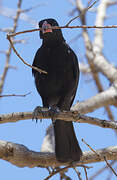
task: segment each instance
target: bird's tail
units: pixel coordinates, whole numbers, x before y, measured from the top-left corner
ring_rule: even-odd
[[[55,142],[55,152],[57,160],[62,162],[66,162],[79,161],[82,154],[82,152],[76,137],[75,135],[74,128],[72,122],[67,122],[60,120],[56,120],[54,123]]]

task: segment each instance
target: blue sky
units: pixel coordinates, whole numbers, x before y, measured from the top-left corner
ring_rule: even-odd
[[[32,76],[31,69],[23,64],[13,52],[12,53],[10,64],[17,67],[17,70],[11,69],[8,72],[7,77],[5,83],[3,94],[24,94],[30,92],[32,93],[24,98],[12,97],[6,98],[2,98],[0,102],[0,114],[18,112],[33,111],[36,106],[41,104],[41,99],[37,92],[34,84],[34,80]],[[38,122],[37,124],[31,120],[22,121],[15,123],[9,123],[0,125],[0,132],[1,140],[11,141],[16,143],[23,144],[32,150],[39,151],[44,137],[46,128],[51,122],[51,120],[44,120],[42,123]],[[71,11],[74,8],[69,1],[65,0],[61,1],[54,0],[42,1],[44,0],[39,1],[25,0],[22,4],[22,8],[26,9],[36,5],[39,3],[43,5],[27,13],[27,16],[38,22],[42,19],[47,18],[54,18],[58,21],[60,25],[65,25],[72,17],[69,15]],[[87,124],[75,124],[76,135],[77,135],[80,145],[83,151],[89,150],[86,146],[81,140],[82,138],[86,140],[94,149],[97,149],[116,145],[116,139],[114,131],[108,129],[104,129]],[[5,180],[10,179],[18,179],[16,180],[25,179],[31,180],[36,179],[44,179],[48,174],[47,170],[39,168],[19,168],[7,162],[0,160],[1,177]],[[19,39],[25,39],[27,44],[17,44],[16,47],[18,51],[21,55],[28,63],[32,64],[33,59],[37,49],[41,46],[41,41],[37,32],[21,35],[20,35],[15,38]],[[117,57],[116,35],[117,31],[116,29],[104,29],[104,54],[113,65],[117,65],[116,61]],[[81,101],[86,99],[96,94],[97,90],[93,81],[91,81],[91,76],[84,76],[81,72],[79,85],[77,94],[74,103],[78,100]],[[85,50],[82,37],[70,44],[70,45],[78,56],[79,61],[86,62],[85,55]],[[63,32],[65,38],[67,42],[68,42],[82,32],[80,29],[64,29]],[[13,21],[7,17],[0,15],[1,28],[12,27]],[[18,24],[17,32],[18,31],[34,28],[34,26],[25,21],[21,19]],[[107,115],[103,107],[93,113],[90,113],[89,115],[100,118],[107,119]],[[0,32],[2,46],[0,46],[0,50],[7,50],[9,42],[6,39],[6,33]],[[12,8],[13,12],[17,4],[17,0],[12,0],[12,4],[9,0],[2,0],[2,7]],[[95,13],[88,12],[87,21],[88,25],[94,25],[95,17]],[[98,168],[103,167],[103,163],[97,163],[93,165],[94,169],[88,170],[88,176],[94,173]],[[0,53],[0,75],[2,73],[5,61],[5,55]],[[112,18],[106,19],[105,24],[111,25],[112,24],[116,24],[116,17],[113,16]],[[104,76],[100,75],[101,81],[103,82],[105,90],[109,85],[109,83]],[[109,15],[116,13],[117,6],[113,6],[107,10]],[[74,179],[78,178],[77,177],[76,173],[71,169],[68,174]],[[80,25],[80,20],[75,20],[71,25]],[[93,39],[94,30],[89,30],[91,39]],[[103,179],[107,177],[108,171],[103,174]],[[116,109],[112,108],[114,115],[116,115]],[[56,179],[58,178],[53,177],[52,180]],[[82,176],[83,174],[83,170],[81,170]],[[96,179],[96,180],[100,180],[100,177]],[[113,175],[113,180],[116,178]],[[78,14],[75,12],[74,16]]]

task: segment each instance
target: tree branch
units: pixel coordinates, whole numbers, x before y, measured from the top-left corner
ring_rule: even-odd
[[[24,97],[30,94],[31,92],[24,94],[12,94],[0,95],[0,98],[7,97],[15,97],[13,96],[18,97]]]
[[[83,29],[83,35],[86,48],[86,56],[91,69],[92,75],[93,77],[99,93],[103,91],[103,87],[99,78],[98,72],[100,71],[112,82],[114,82],[116,79],[117,70],[116,69],[113,65],[109,64],[102,54],[102,48],[101,44],[103,44],[102,41],[102,37],[98,37],[101,36],[103,35],[101,34],[99,29],[95,30],[95,35],[96,37],[94,39],[94,47],[90,40],[87,29]],[[101,1],[99,6],[98,9],[98,14],[96,20],[96,25],[103,25],[103,23],[106,11],[105,7],[107,2],[106,0],[105,1]],[[114,120],[114,118],[110,108],[107,103],[105,106],[105,108],[108,114],[109,119]],[[80,12],[85,10],[84,9],[82,2],[79,0],[77,0],[76,3],[77,7]],[[81,21],[83,25],[86,25],[86,21],[85,14],[86,16],[85,12],[81,18]],[[94,53],[94,49],[98,49],[98,51],[95,51]],[[109,68],[111,68],[111,73],[109,69]],[[101,17],[101,20],[98,18]],[[99,44],[97,46],[96,42],[97,43]],[[101,5],[101,9],[100,7]],[[96,61],[96,65],[95,63]],[[97,73],[96,71],[97,69]],[[97,39],[97,42],[96,41]]]
[[[112,82],[116,81],[117,77],[117,69],[111,64],[107,61],[101,52],[102,49],[100,41],[102,42],[102,37],[98,37],[102,35],[101,31],[97,30],[95,32],[96,38],[95,36],[94,47],[92,44],[89,38],[88,33],[86,29],[83,29],[83,35],[86,48],[86,55],[89,62],[89,63],[95,67],[101,72]],[[99,9],[98,7],[98,11],[99,15],[97,17],[96,22],[96,27],[103,26],[103,23],[105,15],[105,8],[107,5],[107,0],[104,1],[102,0],[100,5],[101,7],[101,9]],[[83,11],[84,8],[82,6],[81,1],[78,1],[77,6],[78,10]],[[85,19],[85,13],[83,18],[81,18],[81,21],[83,25],[86,24]],[[100,21],[99,22],[99,17],[101,17]],[[101,13],[100,11],[101,10]]]
[[[79,114],[77,111],[65,111],[67,112],[63,112],[55,113],[54,118],[57,119],[63,120],[66,121],[70,121],[82,123],[88,123],[94,125],[96,125],[103,128],[109,128],[117,130],[117,122],[113,122],[104,120],[97,118],[95,118]],[[31,112],[20,112],[18,113],[14,113],[2,115],[0,115],[0,124],[11,122],[16,122],[20,120],[25,120],[32,119],[33,115],[33,113]],[[51,118],[51,117],[48,110],[46,112],[46,110],[42,108],[42,113],[39,113],[38,118],[39,119],[47,119]]]
[[[117,99],[117,91],[116,87],[112,86],[110,88],[104,91],[99,93],[85,101],[76,103],[71,109],[72,110],[76,111],[76,110],[80,113],[84,113],[82,114],[92,112],[98,108],[109,105],[113,105],[117,106],[116,97]]]
[[[30,150],[25,146],[23,145],[5,141],[0,140],[0,158],[9,162],[19,167],[31,167],[29,168],[38,167],[46,167],[50,166],[53,167],[57,167],[65,165],[66,166],[70,164],[68,163],[61,163],[57,161],[54,154],[52,153],[47,153],[37,152]],[[104,158],[102,157],[106,157],[107,160],[117,160],[117,146],[112,146],[114,147],[110,147],[102,149],[96,150],[96,153],[100,155],[100,158],[94,153],[90,151],[84,152],[80,162],[73,164],[73,166],[80,166],[80,165],[92,163],[104,161]]]
[[[68,27],[69,25],[70,24],[76,19],[82,16],[82,14],[83,14],[89,10],[91,7],[92,9],[92,5],[93,7],[97,2],[99,0],[94,1],[89,7],[90,2],[89,4],[88,2],[88,7],[84,9],[85,10],[81,12],[80,15],[77,16],[71,19],[65,26]]]
[[[12,50],[12,49],[11,45],[10,45],[6,54],[6,61],[3,73],[1,77],[0,84],[0,95],[2,93],[4,84],[6,77],[9,67],[10,58]],[[16,16],[14,18],[14,24],[12,29],[12,33],[14,33],[16,30],[18,22],[20,16],[20,12],[19,9],[21,8],[22,0],[19,0],[17,6]]]
[[[93,179],[100,175],[106,170],[107,170],[108,166],[106,165],[103,167],[102,167],[93,174],[89,179],[90,180],[95,180]],[[113,160],[110,164],[111,166],[117,162]]]
[[[40,73],[48,74],[47,73],[47,72],[38,68],[34,66],[32,66],[25,61],[24,60],[17,51],[16,48],[15,48],[10,36],[11,35],[7,35],[7,39],[9,40],[11,46],[16,54],[24,64],[37,71]]]

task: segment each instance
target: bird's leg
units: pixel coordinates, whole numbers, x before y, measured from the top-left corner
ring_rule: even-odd
[[[41,113],[44,118],[44,112],[49,110],[48,109],[48,108],[43,107],[39,106],[38,106],[34,109],[33,114],[32,120],[34,120],[35,118],[37,124],[39,114]],[[40,118],[40,123],[42,121]]]
[[[55,105],[54,105],[50,107],[49,112],[50,117],[51,116],[53,124],[55,123],[56,119],[54,117],[56,114],[60,112],[59,108]]]

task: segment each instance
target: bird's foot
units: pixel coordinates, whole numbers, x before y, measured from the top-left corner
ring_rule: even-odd
[[[56,106],[51,106],[51,108],[49,110],[49,115],[51,116],[53,124],[55,123],[56,119],[54,118],[56,114],[58,114],[60,111],[58,107]]]
[[[49,108],[40,107],[42,106],[38,106],[34,109],[33,113],[32,118],[33,121],[35,118],[37,124],[38,118],[38,117],[40,114],[41,112],[41,114],[44,118],[44,112],[49,110],[47,109]],[[40,122],[42,122],[42,119],[40,119]]]

